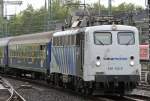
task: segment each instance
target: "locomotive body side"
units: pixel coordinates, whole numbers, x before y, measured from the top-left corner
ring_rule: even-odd
[[[53,34],[52,48],[51,63],[51,67],[50,72],[55,75],[60,74],[59,77],[62,78],[61,82],[66,82],[71,78],[75,78],[77,77],[82,78],[83,76],[83,60],[82,60],[84,55],[83,52],[83,45],[84,41],[81,41],[81,37],[83,36],[84,38],[84,32],[81,31],[81,29],[76,29],[74,30],[69,30],[65,31],[57,32]]]

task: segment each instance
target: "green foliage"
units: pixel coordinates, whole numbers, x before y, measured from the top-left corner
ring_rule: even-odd
[[[43,31],[45,27],[44,28],[45,24],[45,16],[47,16],[47,10],[46,12],[45,8],[43,8],[36,10],[33,9],[32,5],[28,5],[27,9],[22,12],[16,16],[12,17],[9,22],[9,30],[12,35],[28,34],[30,33],[41,32]]]
[[[36,9],[38,10],[33,9],[32,5],[28,5],[27,9],[26,9],[17,15],[11,18],[8,24],[9,28],[9,31],[11,35],[29,34],[32,33],[41,32],[45,31],[48,27],[48,21],[52,20],[57,21],[64,21],[64,20],[69,14],[68,10],[70,9],[68,8],[62,4],[61,4],[59,0],[53,0],[51,9],[52,13],[51,11],[52,16],[50,18],[50,12],[46,9],[43,7],[40,9]],[[72,0],[71,3],[78,3],[77,0]],[[50,7],[49,8],[50,10]]]
[[[0,29],[2,26],[3,23],[4,25],[5,21],[1,16],[0,18]]]
[[[52,14],[51,18],[50,16],[50,12],[48,10],[43,7],[37,10],[33,9],[32,5],[28,5],[27,9],[26,9],[20,13],[10,19],[8,23],[9,33],[12,35],[28,34],[32,33],[41,32],[45,31],[48,27],[48,23],[47,22],[51,20],[58,21],[63,21],[69,16],[67,15],[71,15],[71,13],[79,8],[79,5],[71,6],[73,5],[62,5],[64,4],[60,3],[60,0],[53,0],[51,8]],[[140,6],[137,6],[133,4],[129,3],[130,4],[123,3],[116,7],[114,5],[112,8],[113,15],[114,14],[122,12],[128,12],[141,10],[144,9]],[[95,12],[99,10],[99,6],[98,3],[94,3],[96,4],[91,5],[92,10],[95,11]],[[78,4],[80,3],[79,0],[73,0],[68,3],[70,4]],[[101,5],[101,10],[107,12],[108,10],[109,9],[104,6],[105,5]],[[1,17],[0,20],[0,25],[4,25],[6,22]],[[0,29],[3,29],[3,26],[0,26]]]
[[[117,7],[113,7],[112,12],[113,10],[113,14],[122,12],[126,12],[127,13],[128,12],[129,13],[142,10],[144,9],[140,6],[136,6],[135,4],[130,3],[128,4],[124,2],[125,3],[122,3],[118,6]]]
[[[94,3],[92,6],[92,7],[94,11],[98,11],[99,9],[99,4],[98,3]],[[102,11],[106,11],[107,9],[104,5],[100,5],[101,12]]]
[[[5,21],[1,16],[0,18],[0,37],[4,35],[3,31],[4,23],[5,25]]]
[[[130,3],[126,3],[125,2],[121,3],[121,4],[117,6],[113,6],[112,9],[112,13],[114,14],[124,12],[128,12],[128,13],[136,11],[142,10],[144,9],[140,6],[137,6],[137,5]],[[94,3],[93,5],[93,9],[97,11],[99,10],[99,6],[98,3]],[[100,6],[102,12],[103,11],[108,12],[108,8],[107,8],[103,5]]]
[[[58,1],[60,0],[54,0],[52,4],[52,19],[55,20],[63,20],[67,17],[68,13],[67,11],[67,7],[63,7],[65,6],[63,5]]]

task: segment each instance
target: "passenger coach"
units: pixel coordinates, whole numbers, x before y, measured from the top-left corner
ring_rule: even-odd
[[[10,38],[1,38],[0,41],[0,68],[3,72],[4,71],[4,67],[7,67],[8,65],[8,44],[10,40],[12,37],[8,37]]]
[[[50,65],[50,61],[51,55],[50,57],[51,51],[51,44],[52,32],[43,32],[45,33],[41,33],[25,35],[17,36],[11,39],[8,44],[9,49],[8,53],[9,61],[9,65],[8,69],[12,71],[14,72],[12,73],[17,73],[17,75],[27,74],[31,74],[30,76],[34,77],[32,78],[37,78],[42,77],[43,79],[48,72],[49,72]]]

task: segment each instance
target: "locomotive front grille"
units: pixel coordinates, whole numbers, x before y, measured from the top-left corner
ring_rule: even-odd
[[[140,81],[140,76],[138,75],[95,75],[95,81],[98,82],[111,82],[115,81],[122,82],[135,82]]]

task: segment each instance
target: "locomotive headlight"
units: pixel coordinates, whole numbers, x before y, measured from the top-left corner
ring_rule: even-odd
[[[96,61],[96,66],[99,67],[100,67],[101,63],[100,61]]]
[[[130,64],[132,66],[134,66],[135,62],[134,64],[134,61],[131,61]]]

